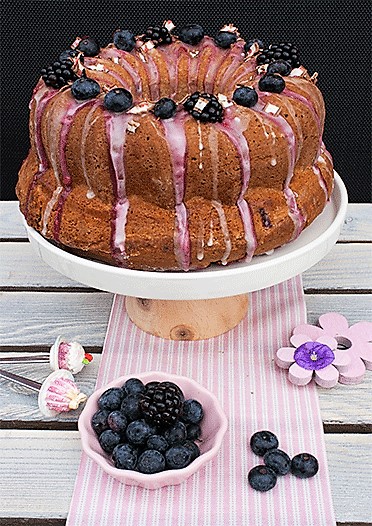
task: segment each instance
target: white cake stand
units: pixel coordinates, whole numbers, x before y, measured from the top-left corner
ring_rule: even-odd
[[[185,272],[152,272],[119,268],[82,258],[62,250],[49,242],[33,229],[26,225],[29,240],[44,262],[71,279],[98,289],[127,296],[126,305],[129,316],[143,330],[162,337],[174,339],[202,339],[221,334],[237,325],[246,314],[248,302],[248,292],[262,289],[284,281],[305,271],[326,256],[338,239],[347,209],[347,194],[346,189],[339,175],[335,171],[335,185],[331,200],[327,204],[323,212],[310,226],[303,231],[297,240],[276,250],[272,254],[255,257],[250,263],[234,263],[225,267],[214,265],[204,270]]]

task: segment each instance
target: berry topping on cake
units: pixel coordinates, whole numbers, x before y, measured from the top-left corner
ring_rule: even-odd
[[[197,45],[203,39],[205,34],[203,28],[199,25],[195,24],[191,24],[185,26],[179,30],[178,35],[180,40],[185,43],[192,45]]]
[[[291,65],[288,61],[281,59],[279,59],[269,64],[267,68],[267,74],[274,74],[276,73],[285,76],[289,75],[292,69]]]
[[[170,382],[163,382],[147,389],[145,393],[141,395],[140,406],[144,415],[145,419],[157,425],[161,425],[170,426],[174,424],[180,416],[182,407],[182,399],[179,392],[179,388]]]
[[[59,55],[59,61],[62,62],[66,61],[67,60],[72,60],[78,56],[79,56],[79,52],[77,50],[73,49],[68,49],[64,51]],[[81,61],[83,61],[83,55],[81,55]]]
[[[73,67],[73,63],[72,59],[66,58],[68,59],[56,61],[52,64],[47,67],[41,70],[41,75],[46,85],[54,88],[59,89],[70,82],[74,81],[77,77],[72,68]]]
[[[233,94],[233,100],[239,105],[250,108],[254,106],[258,101],[258,96],[256,90],[253,88],[242,86],[236,89]]]
[[[194,118],[203,122],[221,122],[223,118],[223,107],[219,102],[216,96],[206,93],[195,92],[185,101],[184,106],[185,110],[189,112]]]
[[[260,90],[273,93],[281,93],[285,88],[285,82],[283,78],[279,75],[275,74],[270,75],[266,73],[259,81],[258,86]]]
[[[131,31],[127,30],[123,30],[119,29],[119,30],[115,31],[113,37],[113,41],[116,47],[121,50],[128,52],[132,51],[136,44],[135,35]]]
[[[104,98],[104,105],[107,110],[117,113],[123,112],[127,110],[132,106],[133,102],[133,98],[130,92],[124,88],[114,88],[107,93]]]
[[[169,44],[172,42],[172,37],[170,33],[166,27],[162,26],[156,26],[154,27],[150,27],[147,29],[143,38],[144,41],[151,41],[154,43],[155,47],[160,45]]]
[[[183,403],[182,419],[185,423],[190,424],[198,424],[202,421],[204,414],[202,405],[196,400],[192,399],[188,399]]]
[[[259,456],[263,456],[269,450],[278,448],[279,444],[277,437],[272,432],[268,431],[260,431],[253,434],[250,440],[250,445],[253,452]]]
[[[266,466],[260,465],[251,469],[248,475],[248,481],[252,488],[258,491],[265,492],[270,490],[275,486],[277,481],[277,477],[274,471],[270,468]]]
[[[159,451],[152,449],[146,450],[142,453],[138,459],[137,466],[137,470],[142,473],[148,474],[152,474],[164,471],[165,467],[165,459],[163,455]]]
[[[100,87],[97,81],[93,79],[84,76],[76,80],[75,80],[71,87],[71,91],[73,96],[78,100],[88,100],[94,98],[98,96],[100,92]]]
[[[237,36],[236,33],[228,31],[220,31],[216,36],[214,40],[217,46],[224,49],[231,47],[237,40]]]
[[[319,469],[319,465],[317,459],[312,455],[308,453],[301,453],[292,458],[291,465],[291,470],[292,474],[300,478],[309,478],[313,476],[317,473]]]
[[[279,44],[273,44],[263,50],[257,57],[257,65],[265,64],[269,64],[277,60],[281,59],[289,62],[293,68],[300,66],[300,62],[299,58],[298,49],[290,43],[283,43]]]
[[[244,47],[244,51],[247,53],[251,50],[252,46],[253,46],[256,44],[258,50],[263,50],[264,48],[264,43],[259,39],[251,39],[245,43]]]
[[[86,56],[91,57],[98,55],[100,48],[99,42],[95,38],[91,37],[84,37],[79,43],[77,47],[77,49],[86,55]]]
[[[263,458],[265,465],[272,469],[277,475],[285,475],[290,472],[291,466],[291,462],[290,458],[287,453],[281,450],[277,449],[273,449],[266,452]]]
[[[164,97],[157,102],[156,103],[153,110],[155,116],[161,119],[168,119],[174,116],[176,112],[177,108],[176,104],[172,99]]]

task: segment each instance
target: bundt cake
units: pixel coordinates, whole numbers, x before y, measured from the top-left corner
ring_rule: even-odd
[[[143,35],[136,36],[128,30],[117,29],[108,47],[101,48],[95,38],[80,37],[50,65],[43,70],[30,103],[30,151],[20,170],[17,191],[21,210],[28,224],[60,247],[87,258],[134,269],[155,270],[190,270],[204,268],[213,263],[248,262],[253,256],[269,252],[293,240],[321,213],[333,189],[333,162],[322,141],[325,112],[322,95],[316,86],[317,74],[310,75],[301,64],[296,47],[289,43],[265,45],[259,40],[243,41],[235,27],[227,25],[213,38],[206,36],[201,25],[191,25],[178,29],[168,20],[162,26],[149,28]]]

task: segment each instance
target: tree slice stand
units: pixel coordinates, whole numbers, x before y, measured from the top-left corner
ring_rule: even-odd
[[[294,241],[276,250],[272,254],[256,257],[249,263],[240,262],[231,264],[225,267],[214,265],[204,270],[185,272],[157,272],[143,271],[120,268],[82,258],[61,249],[48,241],[32,228],[25,224],[29,240],[44,262],[71,279],[94,288],[127,296],[126,306],[129,316],[133,322],[145,331],[164,338],[180,340],[195,340],[209,338],[223,333],[235,327],[243,318],[247,312],[248,300],[247,293],[265,288],[287,280],[305,271],[325,257],[337,241],[347,210],[347,194],[346,189],[339,175],[335,172],[335,185],[331,200],[327,204],[321,215]]]
[[[159,300],[139,298],[126,296],[126,308],[129,318],[140,328],[146,332],[165,339],[182,340],[196,340],[212,338],[230,330],[240,323],[247,313],[248,303],[248,293],[237,296],[213,299],[199,300]]]

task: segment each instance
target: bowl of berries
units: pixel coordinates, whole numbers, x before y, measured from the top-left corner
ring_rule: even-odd
[[[83,449],[106,473],[122,483],[154,489],[170,485],[180,484],[217,455],[227,428],[227,419],[217,398],[208,390],[190,378],[162,372],[147,372],[134,375],[120,377],[95,392],[89,397],[78,423]]]

